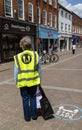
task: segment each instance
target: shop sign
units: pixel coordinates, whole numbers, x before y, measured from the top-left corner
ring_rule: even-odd
[[[39,38],[43,38],[56,39],[59,37],[59,32],[53,29],[43,28],[45,27],[39,27]]]
[[[28,26],[24,26],[26,27],[22,26],[13,24],[11,24],[11,28],[14,29],[19,29],[21,31],[28,31],[29,32],[30,31],[30,27]]]
[[[28,34],[33,36],[34,35],[35,37],[36,33],[36,25],[35,24],[31,24],[27,22],[23,21],[21,21],[17,20],[19,21],[15,20],[6,18],[2,18],[1,21],[1,30],[2,32],[11,33],[16,33],[25,35],[26,34],[27,35]]]
[[[5,23],[3,27],[4,30],[15,29],[17,29],[21,31],[25,31],[29,32],[30,31],[30,27],[28,26],[24,26],[13,24],[9,25],[11,24]]]

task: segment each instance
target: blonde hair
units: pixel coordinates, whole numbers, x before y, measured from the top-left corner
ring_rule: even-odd
[[[20,41],[20,47],[24,50],[30,50],[32,46],[31,43],[31,38],[28,36],[23,37]]]

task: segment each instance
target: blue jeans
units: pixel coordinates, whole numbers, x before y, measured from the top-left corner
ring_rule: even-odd
[[[25,120],[30,120],[32,118],[36,118],[37,117],[36,108],[36,96],[37,86],[33,86],[31,87],[24,87],[20,88],[20,91],[22,98],[23,105],[24,117]]]

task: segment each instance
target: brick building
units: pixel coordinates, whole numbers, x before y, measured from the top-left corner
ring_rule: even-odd
[[[58,0],[0,0],[0,62],[4,62],[9,60],[13,58],[13,56],[21,51],[21,50],[19,46],[19,42],[22,37],[26,35],[30,36],[30,37],[32,41],[32,45],[33,49],[36,49],[36,47],[40,48],[40,49],[42,52],[45,48],[48,52],[48,48],[50,41],[53,45],[55,42],[55,41],[58,37],[58,29],[57,31],[58,25]]]
[[[46,50],[48,53],[49,49],[49,45],[52,44],[54,48],[57,43],[58,37],[59,37],[58,30],[58,0],[38,0],[37,7],[37,19],[38,17],[37,24],[37,38],[41,39],[40,40],[39,48],[39,52],[43,51],[41,50]]]

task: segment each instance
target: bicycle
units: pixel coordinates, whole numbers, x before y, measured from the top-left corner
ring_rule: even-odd
[[[54,63],[58,62],[59,58],[58,54],[54,53],[50,54],[49,53],[50,58],[50,62],[56,62]]]
[[[54,63],[58,62],[59,58],[59,56],[55,53],[50,53],[52,54],[44,53],[46,54],[42,53],[40,56],[40,62],[41,64],[45,64],[54,62]]]
[[[43,64],[49,63],[49,55],[46,53],[47,54],[41,53],[40,58],[40,63]]]

